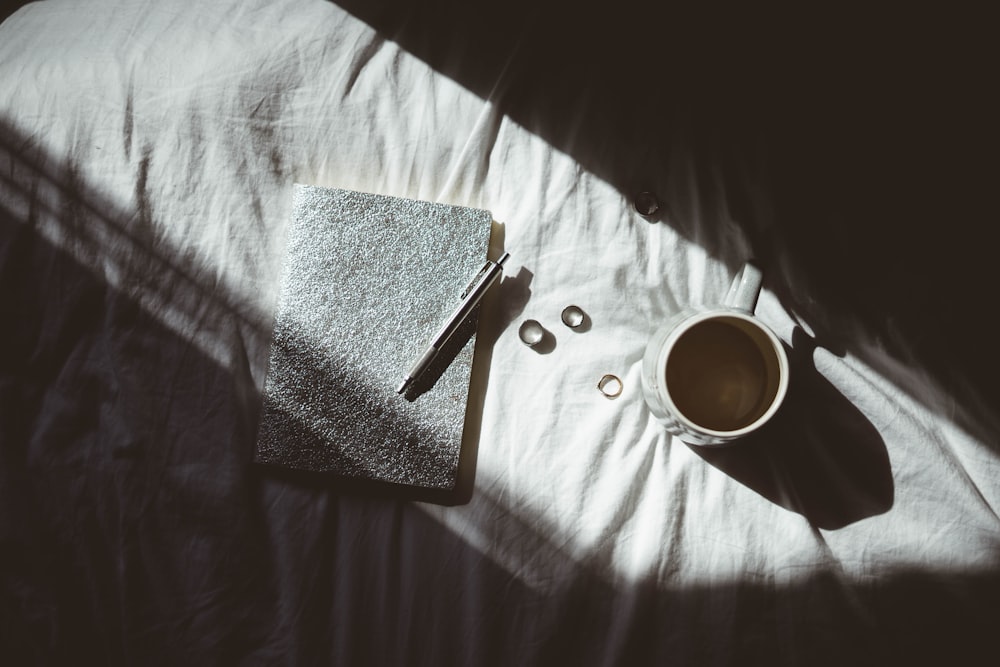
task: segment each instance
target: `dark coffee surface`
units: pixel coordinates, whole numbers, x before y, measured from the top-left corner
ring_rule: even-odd
[[[722,321],[710,320],[696,324],[679,338],[668,360],[666,369],[668,390],[676,406],[689,419],[699,425],[713,430],[726,431],[739,429],[753,422],[765,411],[767,403],[767,370],[762,352],[752,338],[738,327]]]

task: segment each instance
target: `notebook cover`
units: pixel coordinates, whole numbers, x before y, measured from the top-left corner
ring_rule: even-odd
[[[445,360],[446,368],[431,369],[433,384],[411,401],[395,392],[403,376],[456,305],[465,286],[486,262],[492,215],[489,211],[345,190],[296,184],[256,449],[255,461],[295,469],[436,489],[452,489],[456,482],[475,343],[468,328]]]

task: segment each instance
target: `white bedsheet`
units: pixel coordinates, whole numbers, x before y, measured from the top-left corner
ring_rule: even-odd
[[[960,340],[929,336],[887,306],[885,330],[876,313],[829,303],[806,281],[794,229],[766,223],[782,214],[756,165],[743,165],[757,223],[739,218],[713,172],[712,152],[675,142],[678,153],[636,158],[588,138],[605,101],[557,120],[525,113],[530,95],[508,104],[517,71],[505,68],[499,54],[496,80],[464,80],[409,42],[410,33],[389,34],[331,2],[96,2],[29,3],[0,25],[0,203],[5,227],[1,246],[0,650],[43,663],[79,654],[112,664],[897,664],[928,658],[969,665],[974,652],[994,644],[1000,573],[1000,435],[991,394],[970,373],[996,367],[994,351],[984,351],[980,368],[920,346]],[[284,241],[295,182],[488,208],[503,227],[497,242],[513,255],[479,340],[493,342],[471,498],[453,507],[283,478],[250,464]],[[788,344],[794,371],[788,404],[766,431],[741,449],[709,452],[673,440],[651,418],[638,391],[644,341],[667,314],[682,305],[720,300],[740,263],[758,254],[767,273],[758,315]],[[548,328],[554,343],[540,353],[523,346],[516,327],[528,317]],[[820,229],[831,232],[831,253],[865,240],[837,235],[836,217],[817,201]],[[639,188],[658,193],[664,207],[651,220],[632,209]],[[559,322],[560,310],[575,303],[589,315],[590,327],[572,332]],[[595,389],[603,373],[622,377],[624,391],[610,401]],[[689,126],[666,113],[653,141]],[[511,35],[508,65],[526,48]]]

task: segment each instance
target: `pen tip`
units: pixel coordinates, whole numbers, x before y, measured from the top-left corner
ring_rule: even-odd
[[[407,387],[411,384],[412,380],[408,375],[399,385],[396,390],[397,394],[403,394]]]

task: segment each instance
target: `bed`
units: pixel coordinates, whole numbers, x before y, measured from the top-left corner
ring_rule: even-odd
[[[446,3],[284,1],[211,3],[47,0],[13,8],[0,26],[0,660],[5,664],[404,665],[775,665],[996,664],[994,635],[1000,616],[1000,434],[992,237],[995,146],[987,84],[995,55],[977,17],[883,12],[768,15],[767,11],[612,3],[600,8],[554,2]],[[478,444],[466,456],[467,484],[454,493],[430,495],[256,465],[253,458],[294,185],[299,183],[485,209],[496,220],[494,241],[512,254],[475,339],[490,355],[478,381],[482,399]],[[651,416],[638,389],[641,354],[653,328],[680,305],[716,302],[749,257],[765,271],[757,314],[783,340],[792,366],[788,399],[772,422],[736,447],[707,450],[670,437]],[[552,338],[542,351],[521,344],[517,327],[528,318],[541,322]],[[588,314],[586,331],[564,328],[558,314],[572,303]],[[610,400],[594,386],[604,372],[621,377],[623,393]],[[642,192],[654,195],[657,210],[635,208]]]

